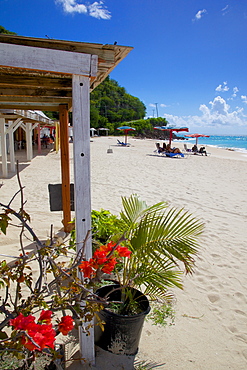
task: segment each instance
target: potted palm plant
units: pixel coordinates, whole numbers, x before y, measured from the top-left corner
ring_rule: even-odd
[[[123,258],[120,268],[114,270],[113,280],[113,285],[104,286],[97,290],[98,295],[106,306],[102,311],[96,314],[105,324],[102,330],[102,325],[96,325],[95,332],[96,344],[102,348],[116,354],[122,354],[133,355],[137,353],[141,330],[145,315],[150,311],[149,300],[163,301],[171,299],[172,295],[170,288],[177,287],[182,289],[182,273],[192,273],[199,246],[198,241],[203,229],[203,223],[184,210],[169,208],[167,204],[162,202],[149,206],[136,195],[132,195],[128,198],[123,196],[122,201],[123,208],[118,219],[118,227],[112,235],[112,226],[107,236],[118,244],[119,236],[124,235],[120,240],[122,245],[126,247],[132,253],[127,258]],[[93,222],[95,235],[99,224]]]

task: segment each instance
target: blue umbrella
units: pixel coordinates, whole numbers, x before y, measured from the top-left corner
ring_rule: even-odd
[[[136,129],[129,126],[120,126],[122,127],[118,127],[117,130],[123,130],[125,134],[125,144],[127,144],[127,136],[129,131],[135,131]]]

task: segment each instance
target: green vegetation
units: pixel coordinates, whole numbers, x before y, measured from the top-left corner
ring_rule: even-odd
[[[18,35],[14,32],[9,31],[2,26],[0,24],[0,34],[5,34],[16,35]]]
[[[105,127],[110,130],[110,134],[114,133],[114,129],[119,126],[119,123],[142,119],[146,113],[146,106],[137,98],[127,93],[124,87],[119,86],[118,82],[108,76],[96,89],[91,92],[90,99],[91,105],[90,109],[91,119],[91,127],[97,128],[101,127]]]
[[[165,326],[170,325],[168,326],[174,325],[175,317],[175,311],[172,305],[172,303],[168,302],[170,303],[164,302],[166,303],[153,302],[151,312],[147,318],[152,320],[153,325],[157,325],[165,327]]]
[[[92,223],[93,239],[97,243],[105,243],[111,240],[116,242],[121,235],[123,235],[121,244],[126,246],[132,253],[131,258],[124,261],[121,271],[117,271],[114,280],[119,281],[122,286],[131,286],[138,289],[155,301],[160,300],[164,302],[171,300],[172,295],[168,289],[176,287],[182,288],[182,280],[183,270],[187,273],[192,273],[195,261],[194,258],[197,255],[199,246],[198,240],[204,228],[203,223],[182,209],[168,208],[167,204],[162,202],[149,206],[136,195],[134,194],[129,197],[122,197],[122,204],[123,208],[118,217],[108,211],[101,209],[101,211],[93,211],[92,216]],[[72,240],[74,237],[74,231],[72,231]],[[100,239],[96,236],[100,234]]]

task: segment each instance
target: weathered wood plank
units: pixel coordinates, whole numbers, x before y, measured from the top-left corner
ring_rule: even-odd
[[[72,88],[71,90],[57,89],[53,89],[39,88],[35,89],[19,87],[9,88],[11,87],[0,87],[0,96],[20,96],[24,95],[25,96],[36,96],[41,97],[39,96],[48,97],[68,97],[72,98]]]
[[[72,99],[65,97],[55,97],[35,96],[31,96],[33,97],[25,96],[1,96],[0,102],[9,102],[9,103],[13,102],[19,103],[26,102],[31,104],[36,102],[41,103],[48,103],[62,104],[66,104]]]
[[[92,246],[91,237],[86,240],[86,236],[91,229],[91,215],[90,166],[90,111],[89,88],[89,78],[74,75],[72,81],[73,108],[74,152],[74,181],[75,209],[76,231],[76,238],[77,250],[80,251],[85,240],[85,256],[88,260],[92,255]],[[93,364],[95,360],[94,347],[94,333],[92,328],[90,332],[89,336],[82,332],[80,327],[80,346],[82,357],[86,359],[87,362]]]
[[[23,45],[35,47],[51,49],[56,50],[66,50],[66,51],[98,55],[102,59],[110,63],[114,63],[115,57],[115,48],[123,50],[127,48],[130,50],[134,49],[131,47],[127,47],[110,45],[106,44],[105,45],[94,43],[84,43],[71,41],[33,38],[22,37],[18,36],[17,37],[13,36],[9,37],[5,35],[0,35],[0,42],[6,43]]]
[[[0,65],[9,67],[24,68],[35,70],[48,71],[62,73],[84,75],[88,76],[92,74],[91,67],[91,55],[61,50],[54,50],[21,45],[5,44],[0,43]]]
[[[0,109],[16,109],[33,110],[52,111],[58,112],[59,110],[59,103],[51,105],[50,103],[49,105],[46,103],[33,103],[33,104],[26,102],[28,103],[17,104],[19,103],[1,103],[1,100],[0,102]],[[68,105],[70,111],[71,104]]]
[[[60,78],[37,75],[33,76],[23,72],[23,74],[16,73],[10,72],[8,74],[2,71],[0,73],[0,77],[1,85],[7,87],[17,86],[38,87],[50,89],[67,89],[72,90],[72,78],[68,74],[65,78]]]
[[[69,146],[68,125],[69,121],[68,114],[68,109],[66,105],[60,105],[59,110],[60,129],[61,135],[60,139],[61,157],[61,161],[62,183],[62,194],[63,216],[63,223],[65,232],[69,232],[69,223],[71,220],[70,192],[70,177],[69,154]]]

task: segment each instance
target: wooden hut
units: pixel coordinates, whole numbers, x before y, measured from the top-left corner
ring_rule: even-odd
[[[74,194],[76,225],[76,241],[79,250],[87,233],[91,228],[90,162],[90,102],[89,95],[92,90],[103,81],[110,72],[125,58],[132,48],[118,45],[98,44],[34,38],[0,34],[0,109],[38,110],[45,111],[58,111],[60,123],[61,162],[62,177],[62,198],[65,230],[70,220],[70,178],[69,173],[68,114],[69,110],[73,110],[73,120],[74,142],[73,146],[74,166]],[[94,335],[86,336],[81,333],[80,338],[82,356],[89,362],[94,363]],[[90,258],[92,253],[90,238],[86,244],[86,258]],[[5,125],[5,117],[0,117],[0,125]]]

